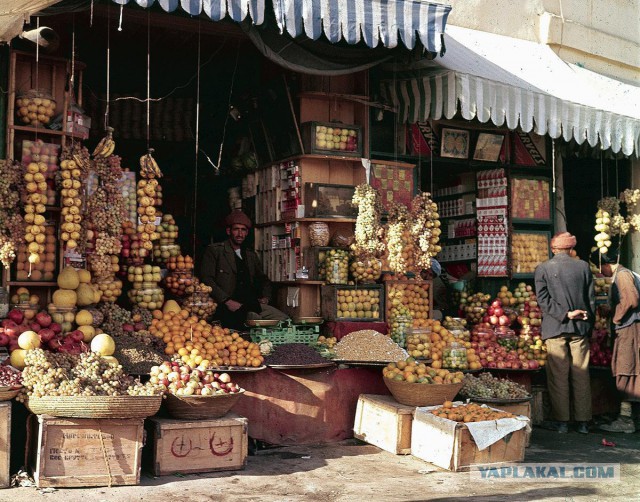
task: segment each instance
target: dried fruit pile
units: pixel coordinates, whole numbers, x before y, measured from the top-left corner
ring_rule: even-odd
[[[502,411],[497,411],[490,408],[473,403],[457,406],[453,406],[451,402],[445,402],[443,407],[430,411],[434,415],[449,420],[466,423],[471,422],[491,421],[508,418],[517,418],[514,414]]]
[[[341,339],[335,346],[336,358],[341,360],[358,361],[383,362],[407,358],[407,352],[402,348],[389,337],[374,330],[359,330],[348,334]]]
[[[512,381],[504,379],[499,379],[488,373],[481,373],[478,377],[468,374],[465,377],[461,393],[472,399],[525,399],[531,397],[526,388]]]
[[[308,365],[328,362],[324,357],[322,357],[315,349],[305,344],[291,343],[276,346],[274,350],[265,358],[265,364],[270,365]]]

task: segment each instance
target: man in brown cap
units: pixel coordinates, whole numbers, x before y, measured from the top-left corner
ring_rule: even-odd
[[[242,331],[246,319],[268,319],[283,320],[287,318],[286,314],[268,305],[271,286],[269,279],[264,273],[259,258],[253,249],[247,248],[244,244],[252,224],[248,216],[241,211],[235,209],[225,220],[228,238],[225,242],[209,245],[203,257],[200,275],[202,282],[212,287],[211,295],[218,304],[216,318],[222,322],[222,326]]]
[[[559,432],[567,432],[572,402],[578,432],[588,434],[588,422],[592,419],[589,368],[589,339],[595,318],[595,296],[593,278],[588,264],[572,256],[572,251],[576,244],[576,238],[568,232],[562,232],[555,235],[551,241],[552,258],[542,263],[536,268],[534,277],[537,300],[543,314],[542,325],[542,337],[547,347],[547,380],[552,409],[556,421],[542,424],[546,427]]]

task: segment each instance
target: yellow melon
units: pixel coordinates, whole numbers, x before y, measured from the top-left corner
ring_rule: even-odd
[[[95,296],[93,287],[89,284],[85,283],[80,283],[76,290],[77,298],[77,305],[82,307],[90,305],[95,303]]]
[[[96,335],[95,330],[92,325],[80,325],[77,329],[83,333],[84,337],[83,342],[87,343],[91,342]]]
[[[113,356],[102,356],[102,358],[110,364],[115,366],[119,365],[119,361]]]
[[[78,274],[75,268],[67,265],[59,274],[57,280],[58,286],[62,289],[66,289],[75,290],[78,286],[80,282]]]
[[[11,352],[10,359],[10,364],[15,368],[20,370],[24,369],[25,365],[24,358],[28,350],[20,349],[16,349]]]
[[[77,271],[80,284],[85,283],[87,284],[91,282],[91,274],[88,270],[84,269],[80,269],[78,270]]]
[[[93,322],[93,315],[87,310],[83,309],[76,313],[75,320],[76,324],[80,326],[85,325],[91,325]]]
[[[66,289],[59,289],[54,292],[52,297],[52,301],[55,306],[59,308],[70,308],[76,306],[77,298],[76,292],[74,290]]]
[[[171,312],[176,313],[180,312],[181,308],[178,303],[174,300],[171,299],[166,301],[162,308],[162,312],[166,314],[167,313]]]
[[[115,342],[113,338],[109,335],[104,333],[95,336],[91,342],[91,350],[98,353],[103,356],[111,356],[115,351]]]

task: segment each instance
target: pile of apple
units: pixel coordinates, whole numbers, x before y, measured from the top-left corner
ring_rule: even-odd
[[[315,148],[326,150],[338,150],[354,152],[358,149],[358,130],[351,127],[333,127],[322,125],[315,125]]]
[[[232,382],[229,374],[215,372],[199,366],[195,368],[175,361],[171,362],[165,361],[159,366],[153,366],[150,371],[150,383],[164,386],[169,393],[176,395],[195,395],[210,396],[228,394],[234,394],[244,391],[238,384]]]
[[[486,315],[483,318],[483,322],[488,323],[493,326],[510,326],[515,319],[514,316],[508,315],[503,308],[502,300],[496,299],[488,306]]]
[[[535,294],[531,293],[528,297],[527,301],[523,303],[522,310],[518,316],[517,319],[519,323],[523,328],[527,326],[540,327],[542,322],[542,312],[538,304]]]
[[[469,296],[462,295],[460,302],[460,310],[466,318],[469,324],[475,324],[482,322],[483,318],[487,312],[490,295],[479,292]]]
[[[65,352],[73,354],[78,354],[87,350],[85,343],[85,334],[79,330],[74,330],[64,334],[61,324],[54,322],[50,314],[45,311],[38,312],[32,320],[26,318],[23,311],[13,308],[8,314],[8,318],[3,320],[0,326],[0,347],[6,347],[12,353],[17,349],[27,350],[41,347],[54,352]]]
[[[505,347],[501,346],[496,343],[492,343],[482,350],[479,349],[478,356],[483,367],[488,368],[511,369],[523,369],[534,370],[538,369],[545,364],[546,354],[544,354],[544,358],[536,359],[533,351],[526,351],[522,348],[509,350]],[[540,351],[542,355],[542,347]]]

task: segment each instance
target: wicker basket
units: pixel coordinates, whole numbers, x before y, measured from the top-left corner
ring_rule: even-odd
[[[173,418],[194,420],[214,418],[219,418],[225,416],[236,403],[244,392],[244,390],[231,394],[222,394],[210,396],[190,396],[167,394],[165,402],[167,411]]]
[[[48,415],[56,417],[83,418],[145,418],[156,414],[161,406],[162,396],[56,396],[36,398],[31,396],[25,401],[25,405],[33,413],[39,415]]]
[[[0,401],[8,401],[14,398],[19,394],[22,389],[21,385],[20,387],[10,388],[4,388],[0,389]]]
[[[462,387],[462,383],[454,384],[434,384],[410,383],[383,378],[385,384],[393,396],[399,403],[410,406],[427,406],[440,405],[446,401],[452,401]]]

